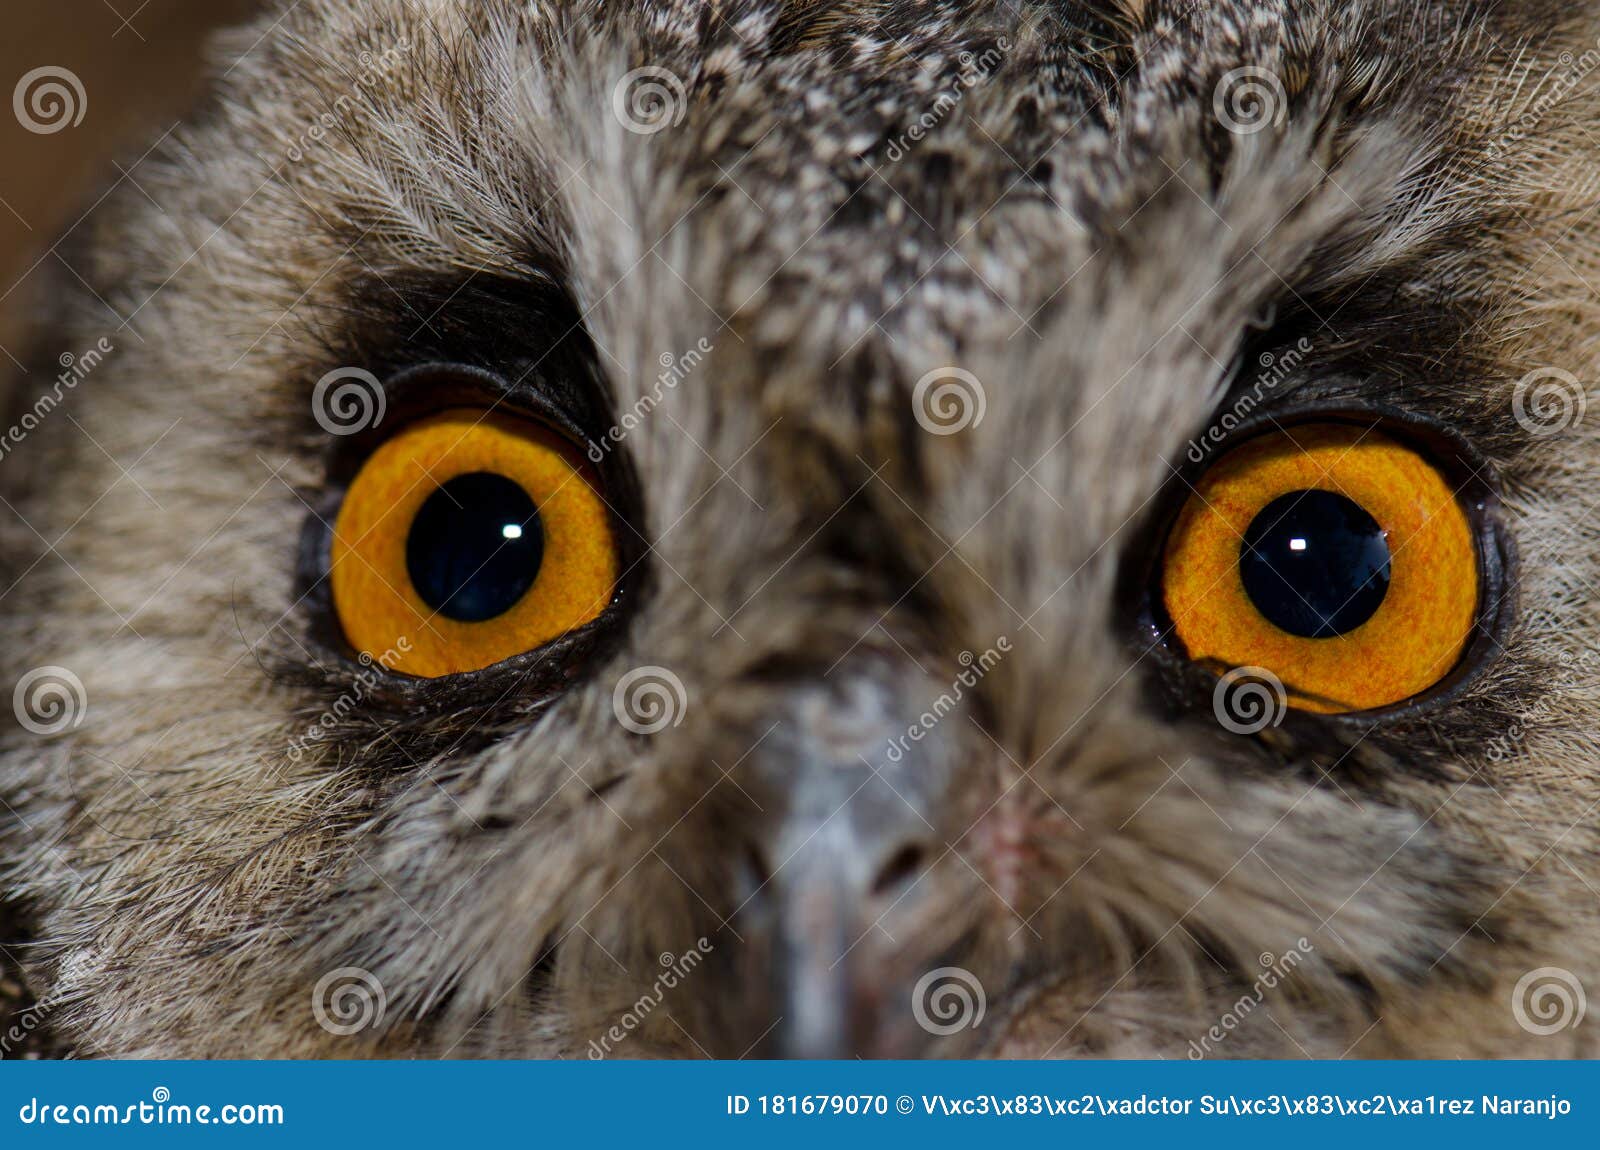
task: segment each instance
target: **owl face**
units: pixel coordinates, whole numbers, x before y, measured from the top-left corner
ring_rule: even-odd
[[[211,101],[113,190],[64,255],[74,278],[40,370],[25,379],[5,458],[5,658],[19,722],[3,736],[4,873],[30,921],[29,977],[64,1039],[86,1054],[356,1056],[1386,1056],[1580,1052],[1586,1031],[1529,1023],[1530,976],[1577,988],[1596,977],[1596,440],[1582,416],[1595,342],[1589,66],[1600,61],[1588,10],[1369,2],[654,6],[601,16],[585,5],[306,0],[221,44]]]

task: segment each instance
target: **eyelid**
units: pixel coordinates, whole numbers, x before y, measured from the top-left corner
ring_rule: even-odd
[[[382,420],[348,435],[334,437],[328,448],[327,475],[330,486],[345,487],[371,455],[403,427],[453,408],[472,408],[542,424],[580,448],[589,440],[587,412],[579,411],[578,395],[560,395],[562,389],[529,368],[512,377],[479,365],[427,360],[379,376],[384,408]]]

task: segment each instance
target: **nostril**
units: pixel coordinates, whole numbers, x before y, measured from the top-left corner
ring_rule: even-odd
[[[743,849],[743,877],[748,886],[748,893],[753,893],[764,888],[772,880],[772,872],[764,856],[756,847],[746,844]]]
[[[871,891],[872,896],[882,896],[898,890],[914,881],[928,865],[928,851],[921,843],[908,843],[897,850],[879,870],[872,884]]]

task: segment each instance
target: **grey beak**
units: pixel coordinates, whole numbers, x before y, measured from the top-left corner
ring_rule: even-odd
[[[776,1022],[755,1053],[767,1057],[819,1058],[894,1057],[915,1054],[928,1040],[912,1012],[911,987],[939,956],[918,953],[919,921],[931,912],[939,891],[934,868],[948,852],[936,822],[952,769],[949,740],[933,729],[909,738],[905,708],[867,679],[845,688],[798,697],[793,720],[781,723],[759,750],[763,793],[773,800],[749,862],[762,873],[738,921],[767,967],[749,974],[765,983]],[[942,721],[953,726],[963,720],[952,714]]]

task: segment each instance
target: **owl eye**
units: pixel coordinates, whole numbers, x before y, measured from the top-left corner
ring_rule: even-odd
[[[539,647],[595,619],[612,599],[618,564],[606,506],[582,457],[564,438],[531,421],[475,410],[450,410],[409,425],[376,449],[350,483],[333,528],[330,577],[333,606],[349,645],[401,673],[430,678],[476,670]]]
[[[1162,560],[1161,601],[1187,657],[1222,672],[1238,667],[1264,668],[1282,681],[1291,705],[1312,712],[1345,713],[1386,707],[1425,692],[1455,668],[1478,619],[1481,581],[1477,544],[1465,509],[1439,470],[1415,450],[1372,429],[1324,422],[1297,426],[1249,440],[1220,459],[1200,478],[1170,534]]]

